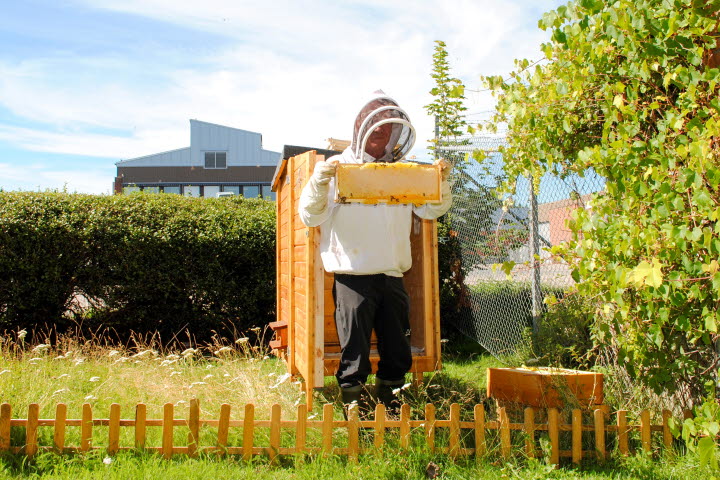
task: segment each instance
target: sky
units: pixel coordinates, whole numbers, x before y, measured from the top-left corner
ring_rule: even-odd
[[[446,42],[452,74],[465,83],[469,121],[487,120],[495,102],[479,80],[481,75],[506,75],[513,69],[514,59],[542,57],[539,47],[550,35],[536,26],[543,13],[566,2],[557,0],[283,0],[204,0],[196,3],[183,0],[0,0],[0,190],[64,189],[70,192],[109,194],[119,160],[190,146],[190,118],[261,133],[265,149],[280,152],[284,144],[326,148],[328,138],[350,139],[354,117],[368,95],[379,88],[396,99],[416,127],[418,140],[410,155],[426,158],[428,141],[433,135],[433,121],[423,107],[432,101],[432,56],[436,39]]]

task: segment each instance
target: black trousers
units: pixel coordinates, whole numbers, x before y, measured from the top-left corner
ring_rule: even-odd
[[[402,278],[383,275],[357,275],[335,274],[333,293],[335,304],[335,320],[341,348],[341,358],[336,377],[341,388],[347,388],[366,383],[368,375],[371,373],[370,352],[371,331],[375,330],[378,344],[379,361],[376,376],[385,381],[397,381],[402,380],[411,367],[412,361],[409,339],[409,297],[404,287]]]

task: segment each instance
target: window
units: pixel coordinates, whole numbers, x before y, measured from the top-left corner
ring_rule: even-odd
[[[223,192],[230,192],[234,194],[235,195],[239,195],[240,193],[240,187],[238,186],[223,186],[222,189]]]
[[[181,192],[181,187],[179,186],[167,186],[163,187],[163,193],[176,194],[180,194]]]
[[[205,152],[205,169],[223,169],[227,168],[227,152]]]
[[[143,192],[148,193],[159,193],[160,190],[159,187],[155,186],[147,186],[142,188]]]
[[[271,186],[267,185],[263,185],[265,186],[262,186],[262,195],[264,199],[275,201],[275,192],[271,192]]]
[[[184,196],[195,197],[199,197],[200,195],[200,187],[196,185],[185,185],[183,188],[183,194]]]
[[[204,197],[215,198],[220,191],[220,186],[216,185],[212,186],[213,185],[206,185],[203,189],[203,195]]]
[[[253,185],[251,186],[244,186],[243,189],[243,196],[246,198],[255,198],[259,197],[260,193],[259,188],[258,186]]]

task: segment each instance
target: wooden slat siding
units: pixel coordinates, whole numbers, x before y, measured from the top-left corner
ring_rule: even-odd
[[[278,454],[280,449],[281,429],[281,406],[278,404],[273,404],[271,408],[270,433],[269,438],[269,448],[266,450],[271,463],[274,464],[278,462]]]
[[[254,404],[246,404],[245,406],[243,424],[243,440],[242,457],[244,461],[248,461],[251,459],[253,452],[254,430]]]
[[[219,455],[224,455],[227,453],[227,449],[231,411],[231,405],[226,403],[221,405],[218,428],[217,451]]]
[[[474,420],[475,442],[475,450],[476,458],[479,460],[485,455],[487,450],[485,434],[486,425],[485,420],[485,412],[483,404],[477,404],[474,408]]]
[[[548,430],[551,447],[551,454],[550,463],[554,465],[559,465],[559,416],[557,408],[552,408],[548,410]]]
[[[191,458],[197,456],[197,451],[199,443],[200,417],[200,407],[198,399],[190,399],[188,423],[189,430],[188,435],[188,454]]]
[[[93,426],[92,411],[92,406],[88,403],[82,404],[82,418],[80,428],[80,445],[79,450],[82,452],[88,452],[92,447],[92,430]]]
[[[380,403],[376,405],[375,412],[375,418],[374,445],[377,450],[381,449],[383,445],[385,440],[386,418],[386,407]]]
[[[114,403],[110,405],[110,411],[108,435],[108,453],[112,455],[118,452],[119,446],[120,418],[121,407],[120,404]]]
[[[435,438],[436,428],[435,424],[436,420],[436,410],[433,404],[426,404],[425,409],[425,432],[426,444],[430,452],[433,453],[435,452]]]
[[[506,460],[510,458],[511,454],[511,441],[510,424],[507,412],[505,407],[498,407],[498,418],[500,425],[500,432],[501,454],[502,458]]]
[[[308,264],[309,271],[312,272],[309,284],[311,291],[311,295],[309,295],[308,303],[312,313],[314,326],[313,343],[316,345],[313,351],[314,357],[314,388],[322,388],[324,385],[324,361],[325,351],[324,347],[325,343],[324,306],[324,270],[320,252],[321,227],[310,229],[309,245],[313,245],[311,252],[312,254]],[[313,406],[308,404],[310,408]]]
[[[303,262],[296,262],[296,270],[293,274],[300,280],[295,285],[295,291],[304,293],[304,300],[296,299],[298,308],[303,310],[305,317],[305,335],[300,339],[305,345],[304,359],[306,366],[304,374],[306,393],[306,404],[312,409],[313,395],[313,389],[315,385],[315,350],[314,297],[314,284],[312,280],[314,252],[310,246],[314,245],[315,229],[305,227],[299,220],[295,226],[296,243],[305,245],[305,255],[297,258]],[[294,158],[301,160],[295,165],[296,171],[296,178],[293,184],[294,190],[293,194],[299,197],[306,181],[311,174],[315,161],[315,152],[311,151]]]
[[[295,454],[301,458],[306,449],[307,431],[307,405],[303,404],[299,404],[297,407],[297,416],[296,439]]]
[[[572,462],[575,464],[580,464],[582,457],[582,412],[579,408],[572,411]]]
[[[333,424],[334,409],[332,404],[325,404],[323,407],[322,434],[322,451],[324,456],[328,456],[332,454],[332,446]]]
[[[162,438],[162,453],[164,458],[168,459],[172,457],[173,451],[173,433],[174,407],[172,403],[164,403],[163,415]]]
[[[401,449],[405,450],[409,449],[410,443],[410,404],[402,404],[400,411],[400,445]]]
[[[348,407],[348,420],[347,424],[348,436],[348,460],[352,463],[357,463],[359,451],[359,418],[358,405],[355,402]]]
[[[629,429],[627,423],[627,411],[623,410],[619,410],[617,413],[617,422],[618,444],[618,449],[622,455],[629,455],[629,448],[628,435]]]
[[[10,450],[11,440],[11,428],[12,408],[10,404],[6,403],[2,403],[0,406],[0,452],[6,452]]]
[[[62,453],[64,451],[65,443],[66,423],[67,415],[67,405],[63,403],[59,403],[56,407],[53,441],[54,443],[54,447],[58,453]]]
[[[595,438],[595,446],[598,462],[604,462],[606,455],[606,447],[605,449],[606,442],[605,419],[604,412],[600,409],[595,409],[594,412]]]
[[[453,458],[459,455],[460,426],[460,405],[454,402],[450,407],[450,418],[449,453]],[[436,422],[437,425],[440,422]]]
[[[39,404],[30,404],[28,407],[28,414],[26,426],[25,454],[29,457],[31,457],[36,454],[38,450],[37,437],[37,432],[39,416]]]
[[[672,446],[673,437],[669,427],[669,421],[672,416],[671,412],[665,408],[662,412],[662,421],[663,443],[664,447],[667,449],[671,448]]]
[[[282,265],[282,257],[281,253],[282,247],[282,236],[283,230],[282,226],[285,216],[282,210],[288,208],[280,199],[281,190],[275,193],[277,198],[276,203],[276,303],[279,307],[282,298],[281,293],[282,285],[281,281]],[[280,322],[284,321],[282,308],[276,308],[276,322]],[[282,175],[279,176],[280,184],[282,183]],[[291,371],[291,367],[287,363],[288,371]]]
[[[651,440],[650,417],[650,412],[647,410],[642,410],[640,417],[641,442],[642,448],[644,452],[651,452]]]
[[[531,458],[535,457],[535,411],[532,407],[528,407],[524,409],[524,430],[526,437],[526,455]]]
[[[299,346],[296,341],[296,317],[295,304],[292,293],[295,291],[295,243],[293,234],[297,216],[294,195],[295,182],[294,165],[296,161],[295,156],[287,160],[286,166],[289,179],[289,183],[283,182],[283,189],[287,189],[288,193],[289,214],[287,229],[288,240],[289,244],[288,261],[288,272],[289,282],[288,284],[289,294],[286,298],[288,299],[288,310],[290,315],[288,319],[289,351],[288,359],[289,369],[292,372],[297,370],[300,374],[304,376],[304,371],[299,369],[297,363]]]

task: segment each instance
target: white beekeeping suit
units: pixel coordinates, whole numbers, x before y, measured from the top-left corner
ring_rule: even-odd
[[[442,182],[442,203],[417,206],[406,204],[339,204],[334,201],[335,195],[334,172],[336,163],[401,162],[414,144],[415,132],[407,115],[392,98],[378,90],[362,108],[355,122],[352,144],[342,153],[316,165],[315,170],[302,192],[299,204],[299,215],[306,226],[322,226],[320,249],[324,267],[329,273],[370,274],[383,273],[394,276],[400,276],[412,266],[409,240],[412,212],[424,219],[436,219],[449,209],[452,199],[449,185],[446,179]],[[366,151],[371,133],[379,128],[390,129],[387,146],[375,157]]]
[[[376,332],[379,360],[376,375],[376,397],[393,413],[400,407],[395,392],[405,384],[404,378],[412,364],[409,315],[410,299],[404,287],[402,276],[412,265],[410,237],[413,212],[423,219],[435,219],[450,208],[451,198],[447,177],[450,168],[446,161],[443,165],[442,202],[417,207],[409,204],[339,204],[335,202],[334,174],[338,163],[391,162],[401,161],[414,144],[415,133],[407,115],[392,99],[379,90],[363,107],[356,119],[352,144],[342,154],[318,163],[302,192],[299,204],[299,214],[304,224],[310,227],[321,225],[320,253],[325,270],[334,273],[333,290],[335,324],[341,348],[340,362],[336,375],[344,404],[358,402],[362,413],[371,410],[366,382],[371,372],[370,354],[372,333]]]

